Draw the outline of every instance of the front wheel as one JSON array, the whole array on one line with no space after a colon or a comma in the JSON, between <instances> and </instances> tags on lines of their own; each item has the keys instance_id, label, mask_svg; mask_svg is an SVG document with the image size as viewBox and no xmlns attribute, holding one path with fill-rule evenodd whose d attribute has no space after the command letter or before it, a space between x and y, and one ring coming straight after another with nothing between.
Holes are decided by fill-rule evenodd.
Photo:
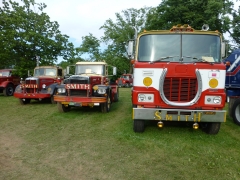
<instances>
[{"instance_id":1,"label":"front wheel","mask_svg":"<svg viewBox=\"0 0 240 180\"><path fill-rule=\"evenodd\" d=\"M142 120L134 120L133 123L133 128L134 132L144 132L145 128L145 122Z\"/></svg>"},{"instance_id":2,"label":"front wheel","mask_svg":"<svg viewBox=\"0 0 240 180\"><path fill-rule=\"evenodd\" d=\"M8 84L4 90L3 91L4 96L12 96L14 92L14 86L12 84Z\"/></svg>"},{"instance_id":3,"label":"front wheel","mask_svg":"<svg viewBox=\"0 0 240 180\"><path fill-rule=\"evenodd\" d=\"M57 102L57 106L59 111L62 112L66 112L70 111L70 109L71 107L67 105L63 104L62 104L59 102Z\"/></svg>"},{"instance_id":4,"label":"front wheel","mask_svg":"<svg viewBox=\"0 0 240 180\"><path fill-rule=\"evenodd\" d=\"M207 134L211 134L214 135L218 133L220 129L221 123L219 122L205 122L207 123L203 123L203 132L204 130Z\"/></svg>"},{"instance_id":5,"label":"front wheel","mask_svg":"<svg viewBox=\"0 0 240 180\"><path fill-rule=\"evenodd\" d=\"M114 95L114 102L118 102L119 100L119 89L117 87L117 91Z\"/></svg>"},{"instance_id":6,"label":"front wheel","mask_svg":"<svg viewBox=\"0 0 240 180\"><path fill-rule=\"evenodd\" d=\"M231 113L231 117L232 117L235 124L240 125L240 98L239 98L235 100L232 106Z\"/></svg>"},{"instance_id":7,"label":"front wheel","mask_svg":"<svg viewBox=\"0 0 240 180\"><path fill-rule=\"evenodd\" d=\"M54 96L51 96L50 100L51 102L51 104L56 104L58 102L54 101Z\"/></svg>"},{"instance_id":8,"label":"front wheel","mask_svg":"<svg viewBox=\"0 0 240 180\"><path fill-rule=\"evenodd\" d=\"M106 113L110 111L111 104L111 100L109 94L107 97L107 101L105 103L101 103L101 112Z\"/></svg>"},{"instance_id":9,"label":"front wheel","mask_svg":"<svg viewBox=\"0 0 240 180\"><path fill-rule=\"evenodd\" d=\"M22 105L29 104L31 100L32 99L19 99L20 104Z\"/></svg>"}]
</instances>

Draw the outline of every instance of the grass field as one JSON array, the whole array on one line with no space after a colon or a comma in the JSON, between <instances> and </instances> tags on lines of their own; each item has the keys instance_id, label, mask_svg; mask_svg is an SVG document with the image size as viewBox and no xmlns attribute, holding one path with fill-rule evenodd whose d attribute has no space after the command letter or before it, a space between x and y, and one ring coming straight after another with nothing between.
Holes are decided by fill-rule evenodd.
<instances>
[{"instance_id":1,"label":"grass field","mask_svg":"<svg viewBox=\"0 0 240 180\"><path fill-rule=\"evenodd\" d=\"M178 180L185 179L204 180L225 179L240 179L240 127L236 125L228 118L226 123L222 123L220 131L217 135L208 135L200 130L193 130L191 125L183 124L166 124L163 129L158 129L154 123L149 123L144 133L134 133L132 129L130 89L125 88L121 88L119 102L112 104L111 111L105 114L100 112L100 108L76 108L66 113L62 113L58 112L57 106L46 102L40 102L34 101L27 105L22 106L15 97L4 97L1 93L0 98L0 180L97 180L154 180L163 179L170 180L174 179Z\"/></svg>"}]
</instances>

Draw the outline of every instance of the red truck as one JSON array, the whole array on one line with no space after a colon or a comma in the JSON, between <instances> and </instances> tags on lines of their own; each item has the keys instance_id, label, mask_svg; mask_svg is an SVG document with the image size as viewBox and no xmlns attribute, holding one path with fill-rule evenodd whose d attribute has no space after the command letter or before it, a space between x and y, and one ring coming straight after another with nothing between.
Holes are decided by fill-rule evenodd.
<instances>
[{"instance_id":1,"label":"red truck","mask_svg":"<svg viewBox=\"0 0 240 180\"><path fill-rule=\"evenodd\" d=\"M118 87L131 87L133 83L133 75L131 74L122 74L120 78L119 77L117 81L116 79L116 83L118 84Z\"/></svg>"},{"instance_id":2,"label":"red truck","mask_svg":"<svg viewBox=\"0 0 240 180\"><path fill-rule=\"evenodd\" d=\"M64 80L64 84L58 85L57 88L56 95L54 95L54 99L57 103L58 109L61 112L65 112L69 111L72 107L76 107L89 106L87 107L101 106L101 112L110 112L111 103L118 101L119 96L118 87L116 83L112 84L109 78L110 76L108 73L108 68L113 66L108 65L104 62L77 62L75 66L75 75L71 75L71 76ZM113 67L113 75L116 75L116 69L117 68Z\"/></svg>"},{"instance_id":3,"label":"red truck","mask_svg":"<svg viewBox=\"0 0 240 180\"><path fill-rule=\"evenodd\" d=\"M6 96L12 96L16 87L16 86L20 84L20 77L17 76L12 74L13 70L14 69L1 69L0 72L0 93L3 93L5 97Z\"/></svg>"},{"instance_id":4,"label":"red truck","mask_svg":"<svg viewBox=\"0 0 240 180\"><path fill-rule=\"evenodd\" d=\"M21 80L21 84L17 86L14 93L14 97L18 98L20 102L21 105L28 104L33 99L35 100L50 99L52 104L54 104L57 102L54 102L53 97L57 84L59 84L63 81L64 73L63 75L63 70L61 67L55 66L37 66L34 70L34 75L25 79L25 81Z\"/></svg>"},{"instance_id":5,"label":"red truck","mask_svg":"<svg viewBox=\"0 0 240 180\"><path fill-rule=\"evenodd\" d=\"M132 91L132 101L133 107L132 111L133 125L134 132L144 132L147 121L155 120L158 127L162 128L165 122L181 121L191 123L194 129L202 128L207 134L217 134L220 129L221 123L226 122L226 118L225 101L226 97L225 88L226 68L221 59L225 56L226 52L225 48L226 44L223 40L222 34L217 31L208 31L208 25L203 25L202 30L196 30L186 24L174 26L169 30L145 31L138 34L135 32L136 41L129 41L128 53L134 68L134 79Z\"/></svg>"}]
</instances>

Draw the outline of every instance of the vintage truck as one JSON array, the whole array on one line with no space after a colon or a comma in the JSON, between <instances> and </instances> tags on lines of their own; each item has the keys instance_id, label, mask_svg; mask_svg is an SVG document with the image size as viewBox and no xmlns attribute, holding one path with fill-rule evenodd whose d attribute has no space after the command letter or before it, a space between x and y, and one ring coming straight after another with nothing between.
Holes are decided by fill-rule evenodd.
<instances>
[{"instance_id":1,"label":"vintage truck","mask_svg":"<svg viewBox=\"0 0 240 180\"><path fill-rule=\"evenodd\" d=\"M97 106L101 106L101 112L110 112L111 103L118 101L119 97L119 93L117 84L111 84L110 77L108 73L108 67L112 67L113 75L116 75L116 68L111 66L108 65L104 62L77 62L75 65L75 75L71 75L71 76L64 80L64 84L58 85L57 90L54 96L54 99L57 103L58 110L61 112L65 112L69 111L73 107L78 107L87 106L92 107Z\"/></svg>"},{"instance_id":2,"label":"vintage truck","mask_svg":"<svg viewBox=\"0 0 240 180\"><path fill-rule=\"evenodd\" d=\"M131 87L133 83L133 75L131 74L123 74L120 76L121 77L117 79L116 82L118 85L118 87Z\"/></svg>"},{"instance_id":3,"label":"vintage truck","mask_svg":"<svg viewBox=\"0 0 240 180\"><path fill-rule=\"evenodd\" d=\"M134 68L133 72L134 78L132 92L132 101L133 107L132 111L133 125L134 132L144 132L147 121L155 120L158 127L161 129L166 121L171 122L188 122L195 129L201 127L203 131L209 134L218 134L221 124L226 121L225 98L226 98L225 87L226 68L222 61L226 53L226 44L222 38L222 34L217 31L208 31L209 25L203 25L201 30L196 30L187 24L174 26L170 30L144 31L139 34L135 33L135 41L129 41L128 53Z\"/></svg>"},{"instance_id":4,"label":"vintage truck","mask_svg":"<svg viewBox=\"0 0 240 180\"><path fill-rule=\"evenodd\" d=\"M235 124L240 125L240 49L236 49L223 61L226 66L226 70L227 70L226 74L226 78L225 87L227 96L228 106L228 114L233 120Z\"/></svg>"},{"instance_id":5,"label":"vintage truck","mask_svg":"<svg viewBox=\"0 0 240 180\"><path fill-rule=\"evenodd\" d=\"M39 100L48 99L52 101L50 102L54 104L57 102L54 102L53 97L57 84L60 84L63 80L64 75L63 70L61 67L55 66L38 66L36 67L35 67L33 76L28 77L24 80L25 81L21 80L21 84L17 86L14 93L14 97L18 98L20 102L22 105L30 103L31 100Z\"/></svg>"},{"instance_id":6,"label":"vintage truck","mask_svg":"<svg viewBox=\"0 0 240 180\"><path fill-rule=\"evenodd\" d=\"M17 76L12 73L13 71L13 69L1 69L0 72L0 93L3 93L5 97L6 96L12 96L16 87L16 86L20 84L20 77Z\"/></svg>"}]
</instances>

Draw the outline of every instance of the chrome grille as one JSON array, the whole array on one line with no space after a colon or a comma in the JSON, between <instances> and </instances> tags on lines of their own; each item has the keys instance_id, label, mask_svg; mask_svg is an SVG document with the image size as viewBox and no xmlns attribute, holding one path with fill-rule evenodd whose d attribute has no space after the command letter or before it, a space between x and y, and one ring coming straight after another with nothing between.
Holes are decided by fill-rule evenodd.
<instances>
[{"instance_id":1,"label":"chrome grille","mask_svg":"<svg viewBox=\"0 0 240 180\"><path fill-rule=\"evenodd\" d=\"M25 84L37 84L38 83L36 79L27 79L29 80L25 80ZM28 93L36 93L37 89L33 88L27 88L24 90Z\"/></svg>"},{"instance_id":2,"label":"chrome grille","mask_svg":"<svg viewBox=\"0 0 240 180\"><path fill-rule=\"evenodd\" d=\"M170 101L179 102L188 102L194 99L195 95L196 97L198 87L197 80L196 78L183 78L173 77L175 78L166 77L164 81L164 86L163 88L165 97Z\"/></svg>"}]
</instances>

